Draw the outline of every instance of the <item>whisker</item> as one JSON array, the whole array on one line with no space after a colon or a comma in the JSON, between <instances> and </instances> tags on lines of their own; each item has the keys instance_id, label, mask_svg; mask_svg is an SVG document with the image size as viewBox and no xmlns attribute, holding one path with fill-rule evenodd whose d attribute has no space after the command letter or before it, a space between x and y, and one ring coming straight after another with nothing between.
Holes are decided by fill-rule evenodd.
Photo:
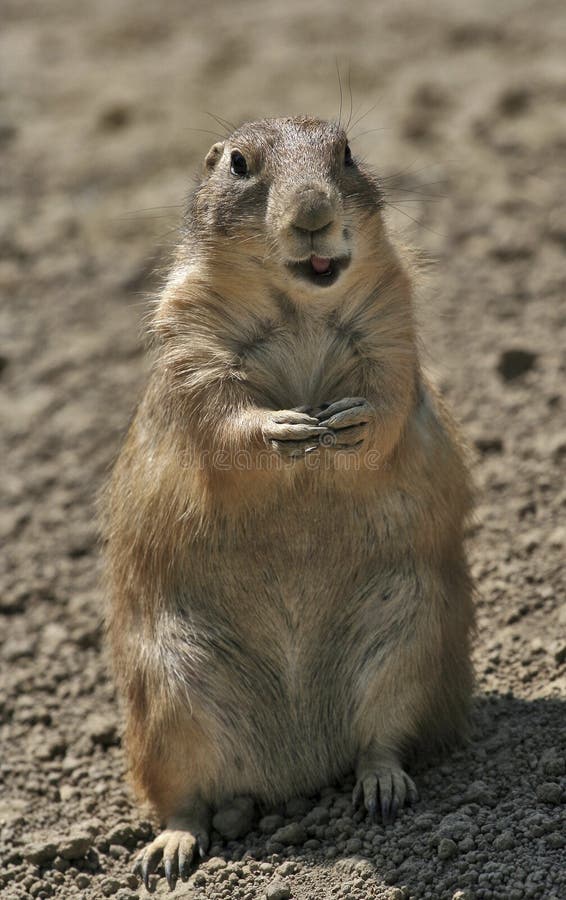
<instances>
[{"instance_id":1,"label":"whisker","mask_svg":"<svg viewBox=\"0 0 566 900\"><path fill-rule=\"evenodd\" d=\"M220 126L224 128L226 133L225 136L227 136L232 132L236 130L236 125L225 119L212 113L207 110L205 113L215 120Z\"/></svg>"},{"instance_id":2,"label":"whisker","mask_svg":"<svg viewBox=\"0 0 566 900\"><path fill-rule=\"evenodd\" d=\"M438 185L447 185L447 179L439 179L431 182L418 183L416 188L408 187L404 187L400 185L395 186L394 190L415 191L421 188L428 187L432 187Z\"/></svg>"},{"instance_id":3,"label":"whisker","mask_svg":"<svg viewBox=\"0 0 566 900\"><path fill-rule=\"evenodd\" d=\"M384 202L385 204L405 216L418 226L440 237L445 238L446 234L438 232L426 225L420 220L413 217L403 210L398 207L394 204L388 202L385 198Z\"/></svg>"},{"instance_id":4,"label":"whisker","mask_svg":"<svg viewBox=\"0 0 566 900\"><path fill-rule=\"evenodd\" d=\"M217 138L224 139L226 135L218 132L212 131L207 129L191 127L192 126L187 126L182 130L185 131L196 132L206 134L213 136Z\"/></svg>"},{"instance_id":5,"label":"whisker","mask_svg":"<svg viewBox=\"0 0 566 900\"><path fill-rule=\"evenodd\" d=\"M112 217L116 220L140 216L148 212L159 210L182 209L184 204L174 204L172 205L167 205L144 208L133 210L116 217ZM164 217L169 214L164 212L163 216L155 216L150 218L157 218Z\"/></svg>"},{"instance_id":6,"label":"whisker","mask_svg":"<svg viewBox=\"0 0 566 900\"><path fill-rule=\"evenodd\" d=\"M352 141L357 140L369 134L375 133L380 131L391 130L391 128L387 126L379 126L381 127L376 127L356 134L352 136Z\"/></svg>"},{"instance_id":7,"label":"whisker","mask_svg":"<svg viewBox=\"0 0 566 900\"><path fill-rule=\"evenodd\" d=\"M445 165L457 162L457 160L445 160L434 163L429 163L412 172L414 176L419 174L422 172L432 168L437 168L441 165ZM405 168L381 178L382 181L398 178L411 171L418 161L419 160L415 160Z\"/></svg>"},{"instance_id":8,"label":"whisker","mask_svg":"<svg viewBox=\"0 0 566 900\"><path fill-rule=\"evenodd\" d=\"M347 124L345 130L348 131L350 127L350 123L352 118L353 112L353 97L351 83L351 66L352 65L348 64L348 88L350 103L350 110Z\"/></svg>"},{"instance_id":9,"label":"whisker","mask_svg":"<svg viewBox=\"0 0 566 900\"><path fill-rule=\"evenodd\" d=\"M343 96L341 80L339 65L337 57L335 58L335 65L338 79L340 99L339 108L338 124L341 128L341 123L343 100Z\"/></svg>"},{"instance_id":10,"label":"whisker","mask_svg":"<svg viewBox=\"0 0 566 900\"><path fill-rule=\"evenodd\" d=\"M385 193L389 196L389 192L399 192L403 194L411 194L424 199L447 199L449 195L444 193L423 191L416 188L406 188L396 185L394 186L382 186Z\"/></svg>"},{"instance_id":11,"label":"whisker","mask_svg":"<svg viewBox=\"0 0 566 900\"><path fill-rule=\"evenodd\" d=\"M404 205L409 204L413 204L434 203L440 202L447 198L443 197L428 197L424 194L423 199L418 199L390 197L389 195L385 195L385 200L388 202L396 203Z\"/></svg>"},{"instance_id":12,"label":"whisker","mask_svg":"<svg viewBox=\"0 0 566 900\"><path fill-rule=\"evenodd\" d=\"M356 127L368 115L375 110L379 103L381 102L382 96L380 96L376 102L362 115L357 118L351 125L352 129Z\"/></svg>"}]
</instances>

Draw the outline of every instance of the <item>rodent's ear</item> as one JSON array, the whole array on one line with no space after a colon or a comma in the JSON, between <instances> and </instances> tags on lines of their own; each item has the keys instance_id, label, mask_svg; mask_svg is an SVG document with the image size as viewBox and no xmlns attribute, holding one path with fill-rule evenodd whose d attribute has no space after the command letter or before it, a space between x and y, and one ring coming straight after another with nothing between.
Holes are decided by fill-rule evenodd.
<instances>
[{"instance_id":1,"label":"rodent's ear","mask_svg":"<svg viewBox=\"0 0 566 900\"><path fill-rule=\"evenodd\" d=\"M216 142L210 149L205 159L205 170L208 174L214 169L223 152L224 146L224 142Z\"/></svg>"}]
</instances>

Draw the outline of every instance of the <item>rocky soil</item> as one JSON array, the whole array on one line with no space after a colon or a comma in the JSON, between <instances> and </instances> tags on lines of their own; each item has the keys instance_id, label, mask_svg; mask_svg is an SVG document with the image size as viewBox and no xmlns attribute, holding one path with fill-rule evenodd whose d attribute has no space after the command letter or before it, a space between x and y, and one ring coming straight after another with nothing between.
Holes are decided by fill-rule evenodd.
<instances>
[{"instance_id":1,"label":"rocky soil","mask_svg":"<svg viewBox=\"0 0 566 900\"><path fill-rule=\"evenodd\" d=\"M561 0L478 2L431 0L285 3L95 0L83 5L67 0L2 0L0 112L0 329L0 409L2 441L0 615L0 895L7 900L50 897L134 900L147 894L131 873L132 858L158 826L134 805L125 784L119 713L101 641L102 605L95 504L148 371L142 334L154 269L167 261L192 171L222 128L205 111L239 122L245 118L306 111L336 117L339 103L335 58L343 71L344 109L351 109L346 70L351 66L353 151L367 156L387 181L390 224L429 261L418 301L427 363L474 446L478 507L468 544L478 588L477 689L472 742L443 760L417 760L411 771L420 788L421 800L387 830L351 810L349 781L275 810L254 810L244 799L219 817L211 856L175 895L188 898L430 898L434 900L556 900L566 897L564 858L566 627L563 580L566 437L564 398L566 199L563 170L566 151L566 12ZM162 878L155 893L168 893Z\"/></svg>"}]
</instances>

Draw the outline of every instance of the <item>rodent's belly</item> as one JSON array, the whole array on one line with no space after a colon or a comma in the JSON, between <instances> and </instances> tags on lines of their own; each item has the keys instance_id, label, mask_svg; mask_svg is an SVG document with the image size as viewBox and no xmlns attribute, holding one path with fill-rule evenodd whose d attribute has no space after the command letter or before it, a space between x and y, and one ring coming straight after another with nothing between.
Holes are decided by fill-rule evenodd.
<instances>
[{"instance_id":1,"label":"rodent's belly","mask_svg":"<svg viewBox=\"0 0 566 900\"><path fill-rule=\"evenodd\" d=\"M222 789L230 793L250 793L271 801L316 790L353 767L358 747L352 719L355 702L354 676L338 645L344 638L326 629L304 629L280 609L260 611L272 620L253 630L236 626L223 635L211 623L209 627L206 666L215 673L208 680L208 695L204 705L218 725L218 741L224 761Z\"/></svg>"},{"instance_id":2,"label":"rodent's belly","mask_svg":"<svg viewBox=\"0 0 566 900\"><path fill-rule=\"evenodd\" d=\"M224 546L220 559L214 547L207 566L205 545L192 562L186 612L198 645L195 657L199 661L195 679L200 702L217 724L232 791L250 791L267 799L314 790L354 766L359 745L353 723L368 660L379 624L379 609L373 600L381 595L380 574L367 546L360 546L359 534L344 534L331 523L309 532L302 528L284 538L277 526L264 527L261 535Z\"/></svg>"}]
</instances>

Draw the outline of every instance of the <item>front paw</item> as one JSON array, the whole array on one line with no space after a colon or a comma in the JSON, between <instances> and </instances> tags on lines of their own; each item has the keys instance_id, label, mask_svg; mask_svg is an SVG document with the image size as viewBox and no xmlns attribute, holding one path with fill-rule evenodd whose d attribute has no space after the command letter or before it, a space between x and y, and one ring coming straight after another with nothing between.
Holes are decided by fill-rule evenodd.
<instances>
[{"instance_id":1,"label":"front paw","mask_svg":"<svg viewBox=\"0 0 566 900\"><path fill-rule=\"evenodd\" d=\"M366 442L375 419L375 410L365 398L345 398L322 408L316 415L317 421L328 429L328 435L321 439L322 445L330 449L359 449Z\"/></svg>"},{"instance_id":2,"label":"front paw","mask_svg":"<svg viewBox=\"0 0 566 900\"><path fill-rule=\"evenodd\" d=\"M284 457L288 459L298 458L318 448L321 437L328 434L328 427L320 424L317 418L299 410L282 410L268 414L262 425L262 433L264 440L271 448L276 450Z\"/></svg>"}]
</instances>

